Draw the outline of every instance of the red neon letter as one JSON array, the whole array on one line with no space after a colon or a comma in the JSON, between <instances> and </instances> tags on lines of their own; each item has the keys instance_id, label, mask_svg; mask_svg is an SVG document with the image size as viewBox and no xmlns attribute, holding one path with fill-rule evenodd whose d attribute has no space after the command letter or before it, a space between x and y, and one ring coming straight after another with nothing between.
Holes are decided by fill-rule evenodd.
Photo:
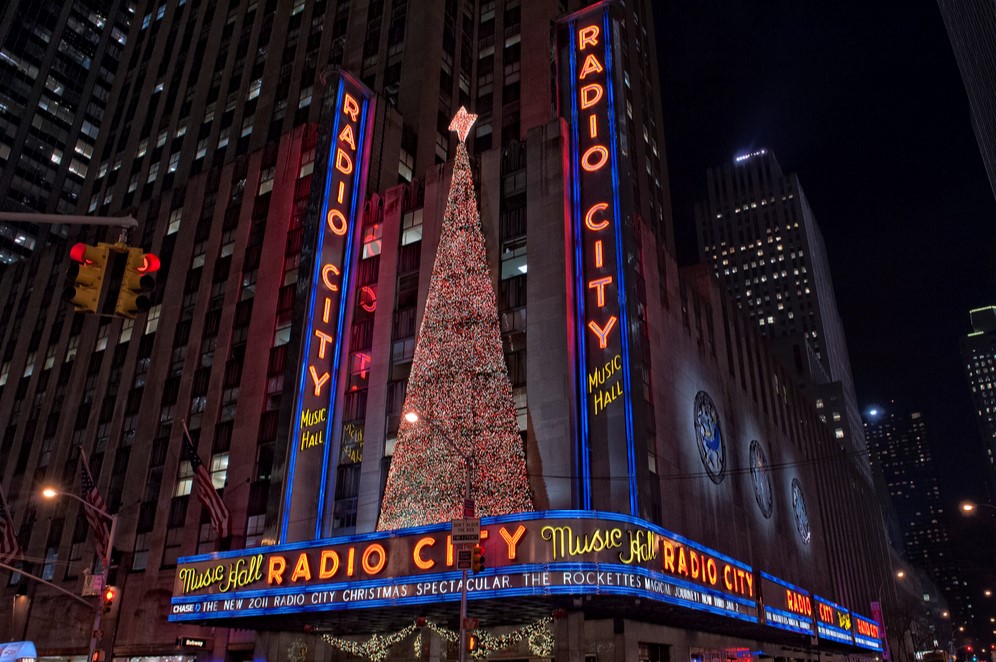
<instances>
[{"instance_id":1,"label":"red neon letter","mask_svg":"<svg viewBox=\"0 0 996 662\"><path fill-rule=\"evenodd\" d=\"M335 234L341 236L345 235L347 230L347 221L342 212L336 209L331 209L327 215L327 223L331 231Z\"/></svg>"},{"instance_id":2,"label":"red neon letter","mask_svg":"<svg viewBox=\"0 0 996 662\"><path fill-rule=\"evenodd\" d=\"M310 566L307 555L305 553L301 553L297 562L294 570L290 579L291 582L295 582L301 578L305 579L306 581L311 579L311 573Z\"/></svg>"},{"instance_id":3,"label":"red neon letter","mask_svg":"<svg viewBox=\"0 0 996 662\"><path fill-rule=\"evenodd\" d=\"M599 34L599 27L596 25L580 28L578 35L579 39L578 50L584 50L587 45L597 45L597 38Z\"/></svg>"},{"instance_id":4,"label":"red neon letter","mask_svg":"<svg viewBox=\"0 0 996 662\"><path fill-rule=\"evenodd\" d=\"M353 121L357 121L360 108L356 100L348 93L345 95L343 107L343 112L351 117Z\"/></svg>"},{"instance_id":5,"label":"red neon letter","mask_svg":"<svg viewBox=\"0 0 996 662\"><path fill-rule=\"evenodd\" d=\"M333 550L323 550L321 554L319 575L320 579L328 579L335 575L339 567L339 555ZM331 567L329 564L331 561Z\"/></svg>"},{"instance_id":6,"label":"red neon letter","mask_svg":"<svg viewBox=\"0 0 996 662\"><path fill-rule=\"evenodd\" d=\"M608 159L608 151L606 147L602 145L592 145L584 154L581 159L583 168L590 173L598 170L605 165ZM595 154L597 159L593 164L592 159Z\"/></svg>"},{"instance_id":7,"label":"red neon letter","mask_svg":"<svg viewBox=\"0 0 996 662\"><path fill-rule=\"evenodd\" d=\"M579 75L579 79L582 80L590 73L602 73L603 68L597 59L594 54L589 54L586 58Z\"/></svg>"},{"instance_id":8,"label":"red neon letter","mask_svg":"<svg viewBox=\"0 0 996 662\"><path fill-rule=\"evenodd\" d=\"M593 139L597 138L598 134L597 123L597 116L593 113L589 118L589 137Z\"/></svg>"},{"instance_id":9,"label":"red neon letter","mask_svg":"<svg viewBox=\"0 0 996 662\"><path fill-rule=\"evenodd\" d=\"M271 556L269 559L269 564L267 576L267 584L282 584L283 580L283 574L286 569L286 559L281 556Z\"/></svg>"},{"instance_id":10,"label":"red neon letter","mask_svg":"<svg viewBox=\"0 0 996 662\"><path fill-rule=\"evenodd\" d=\"M322 377L319 377L313 365L309 365L309 371L313 380L314 386L314 394L316 397L321 395L321 387L331 378L328 372L323 373Z\"/></svg>"},{"instance_id":11,"label":"red neon letter","mask_svg":"<svg viewBox=\"0 0 996 662\"><path fill-rule=\"evenodd\" d=\"M336 154L335 166L337 170L346 175L352 174L353 169L353 164L348 154L339 147Z\"/></svg>"},{"instance_id":12,"label":"red neon letter","mask_svg":"<svg viewBox=\"0 0 996 662\"><path fill-rule=\"evenodd\" d=\"M595 253L595 267L600 268L604 265L603 254L603 244L602 240L597 240L594 245Z\"/></svg>"},{"instance_id":13,"label":"red neon letter","mask_svg":"<svg viewBox=\"0 0 996 662\"><path fill-rule=\"evenodd\" d=\"M322 267L322 280L326 287L331 291L338 291L338 286L331 282L329 275L331 273L336 276L340 275L340 270L335 265L327 264Z\"/></svg>"},{"instance_id":14,"label":"red neon letter","mask_svg":"<svg viewBox=\"0 0 996 662\"><path fill-rule=\"evenodd\" d=\"M581 98L581 109L587 109L600 101L603 95L603 87L597 83L592 83L581 88L580 92Z\"/></svg>"},{"instance_id":15,"label":"red neon letter","mask_svg":"<svg viewBox=\"0 0 996 662\"><path fill-rule=\"evenodd\" d=\"M604 295L605 286L612 283L612 276L606 276L601 278L590 281L588 284L588 289L596 289L597 299L597 307L604 307L605 303L605 293Z\"/></svg>"},{"instance_id":16,"label":"red neon letter","mask_svg":"<svg viewBox=\"0 0 996 662\"><path fill-rule=\"evenodd\" d=\"M596 232L604 229L609 226L609 221L603 219L600 221L595 221L595 214L608 208L608 203L600 202L592 206L585 215L585 224L588 229Z\"/></svg>"},{"instance_id":17,"label":"red neon letter","mask_svg":"<svg viewBox=\"0 0 996 662\"><path fill-rule=\"evenodd\" d=\"M507 547L507 556L510 561L516 559L517 553L517 544L525 533L527 528L520 524L514 533L510 535L503 525L498 532L506 543Z\"/></svg>"},{"instance_id":18,"label":"red neon letter","mask_svg":"<svg viewBox=\"0 0 996 662\"><path fill-rule=\"evenodd\" d=\"M608 335L614 327L617 321L616 316L612 315L609 319L604 328L600 328L595 321L589 321L588 328L594 332L598 338L600 348L604 349L607 347Z\"/></svg>"},{"instance_id":19,"label":"red neon letter","mask_svg":"<svg viewBox=\"0 0 996 662\"><path fill-rule=\"evenodd\" d=\"M356 150L356 145L353 132L352 125L346 124L343 129L339 134L338 139L342 141L351 146L354 151Z\"/></svg>"},{"instance_id":20,"label":"red neon letter","mask_svg":"<svg viewBox=\"0 0 996 662\"><path fill-rule=\"evenodd\" d=\"M326 344L332 341L333 339L331 336L321 331L322 330L315 329L315 335L320 339L320 343L318 355L319 359L325 359Z\"/></svg>"}]
</instances>

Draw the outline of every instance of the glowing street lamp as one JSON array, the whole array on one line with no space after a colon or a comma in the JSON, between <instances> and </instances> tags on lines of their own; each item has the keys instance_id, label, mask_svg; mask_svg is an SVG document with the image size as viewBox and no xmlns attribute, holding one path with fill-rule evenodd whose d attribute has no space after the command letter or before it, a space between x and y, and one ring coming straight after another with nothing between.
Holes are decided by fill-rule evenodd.
<instances>
[{"instance_id":1,"label":"glowing street lamp","mask_svg":"<svg viewBox=\"0 0 996 662\"><path fill-rule=\"evenodd\" d=\"M462 570L462 585L460 611L460 637L459 660L462 662L466 661L467 639L466 633L467 611L467 588L468 574L467 569ZM465 510L471 501L471 479L473 458L460 449L445 433L442 436L450 446L464 461L466 468L465 499ZM418 412L413 410L405 413L403 417L409 424L417 424L422 420ZM436 423L430 418L425 422L435 429Z\"/></svg>"},{"instance_id":2,"label":"glowing street lamp","mask_svg":"<svg viewBox=\"0 0 996 662\"><path fill-rule=\"evenodd\" d=\"M41 492L42 496L48 499L53 499L59 496L66 496L78 502L92 512L109 520L111 524L108 536L107 545L102 563L102 587L106 587L117 525L117 516L95 506L73 493L62 491L47 485ZM97 642L97 634L100 630L103 610L99 605L95 610L93 629L91 637L88 660L93 660Z\"/></svg>"}]
</instances>

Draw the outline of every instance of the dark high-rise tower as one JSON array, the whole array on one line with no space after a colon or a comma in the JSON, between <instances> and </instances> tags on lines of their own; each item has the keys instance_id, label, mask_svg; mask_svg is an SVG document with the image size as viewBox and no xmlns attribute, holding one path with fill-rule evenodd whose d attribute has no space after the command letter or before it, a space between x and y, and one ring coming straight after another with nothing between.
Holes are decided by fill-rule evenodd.
<instances>
[{"instance_id":1,"label":"dark high-rise tower","mask_svg":"<svg viewBox=\"0 0 996 662\"><path fill-rule=\"evenodd\" d=\"M960 345L971 396L984 446L985 457L990 494L996 494L996 307L989 306L969 311L973 331L961 339Z\"/></svg>"},{"instance_id":2,"label":"dark high-rise tower","mask_svg":"<svg viewBox=\"0 0 996 662\"><path fill-rule=\"evenodd\" d=\"M15 0L0 8L0 210L10 212L37 212L67 214L76 211L85 177L89 171L99 133L107 114L107 103L125 45L134 5L126 0L85 0L78 2ZM0 222L0 263L7 264L22 258L46 240L52 228L46 224ZM66 231L60 225L55 232L64 236Z\"/></svg>"},{"instance_id":3,"label":"dark high-rise tower","mask_svg":"<svg viewBox=\"0 0 996 662\"><path fill-rule=\"evenodd\" d=\"M968 96L972 124L983 160L994 195L996 195L996 4L987 0L937 0Z\"/></svg>"},{"instance_id":4,"label":"dark high-rise tower","mask_svg":"<svg viewBox=\"0 0 996 662\"><path fill-rule=\"evenodd\" d=\"M902 532L906 557L909 562L927 571L955 609L965 618L971 618L971 606L964 596L964 589L950 539L949 527L938 484L937 469L932 456L927 426L921 412L888 411L877 407L869 410L865 423L865 430L871 459L876 468L881 470Z\"/></svg>"}]
</instances>

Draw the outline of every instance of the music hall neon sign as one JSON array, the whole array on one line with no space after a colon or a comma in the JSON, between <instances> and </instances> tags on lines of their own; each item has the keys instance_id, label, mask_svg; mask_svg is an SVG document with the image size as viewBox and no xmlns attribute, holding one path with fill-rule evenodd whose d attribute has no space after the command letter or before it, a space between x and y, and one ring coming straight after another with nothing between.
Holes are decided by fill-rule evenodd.
<instances>
[{"instance_id":1,"label":"music hall neon sign","mask_svg":"<svg viewBox=\"0 0 996 662\"><path fill-rule=\"evenodd\" d=\"M638 513L634 440L627 313L624 290L623 209L619 178L619 143L611 40L611 21L608 5L602 3L565 18L560 81L571 95L563 101L562 113L570 117L570 150L565 162L569 182L569 226L572 243L574 283L568 298L573 302L579 405L579 450L580 504L593 508L590 475L592 448L610 448L609 454L627 465L612 470L630 476L627 495L618 497L627 501L631 515ZM625 450L617 441L626 439Z\"/></svg>"},{"instance_id":2,"label":"music hall neon sign","mask_svg":"<svg viewBox=\"0 0 996 662\"><path fill-rule=\"evenodd\" d=\"M297 392L291 423L288 468L280 535L280 541L287 541L290 521L314 521L314 537L322 536L322 514L334 419L334 408L341 351L341 333L346 310L346 299L352 267L358 211L363 200L368 152L368 135L373 102L371 92L346 73L340 73L333 114L325 179L318 222L316 247L302 334ZM309 531L293 533L296 539L309 537Z\"/></svg>"}]
</instances>

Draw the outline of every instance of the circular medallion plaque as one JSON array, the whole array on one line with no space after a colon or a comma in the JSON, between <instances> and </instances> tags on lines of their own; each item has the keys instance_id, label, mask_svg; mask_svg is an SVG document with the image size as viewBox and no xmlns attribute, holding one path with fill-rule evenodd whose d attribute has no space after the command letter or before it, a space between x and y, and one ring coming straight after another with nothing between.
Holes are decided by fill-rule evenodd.
<instances>
[{"instance_id":1,"label":"circular medallion plaque","mask_svg":"<svg viewBox=\"0 0 996 662\"><path fill-rule=\"evenodd\" d=\"M701 461L709 477L714 483L718 484L723 480L725 473L726 453L725 440L722 434L717 410L711 397L705 391L699 391L695 398L694 405L694 421L697 444Z\"/></svg>"}]
</instances>

